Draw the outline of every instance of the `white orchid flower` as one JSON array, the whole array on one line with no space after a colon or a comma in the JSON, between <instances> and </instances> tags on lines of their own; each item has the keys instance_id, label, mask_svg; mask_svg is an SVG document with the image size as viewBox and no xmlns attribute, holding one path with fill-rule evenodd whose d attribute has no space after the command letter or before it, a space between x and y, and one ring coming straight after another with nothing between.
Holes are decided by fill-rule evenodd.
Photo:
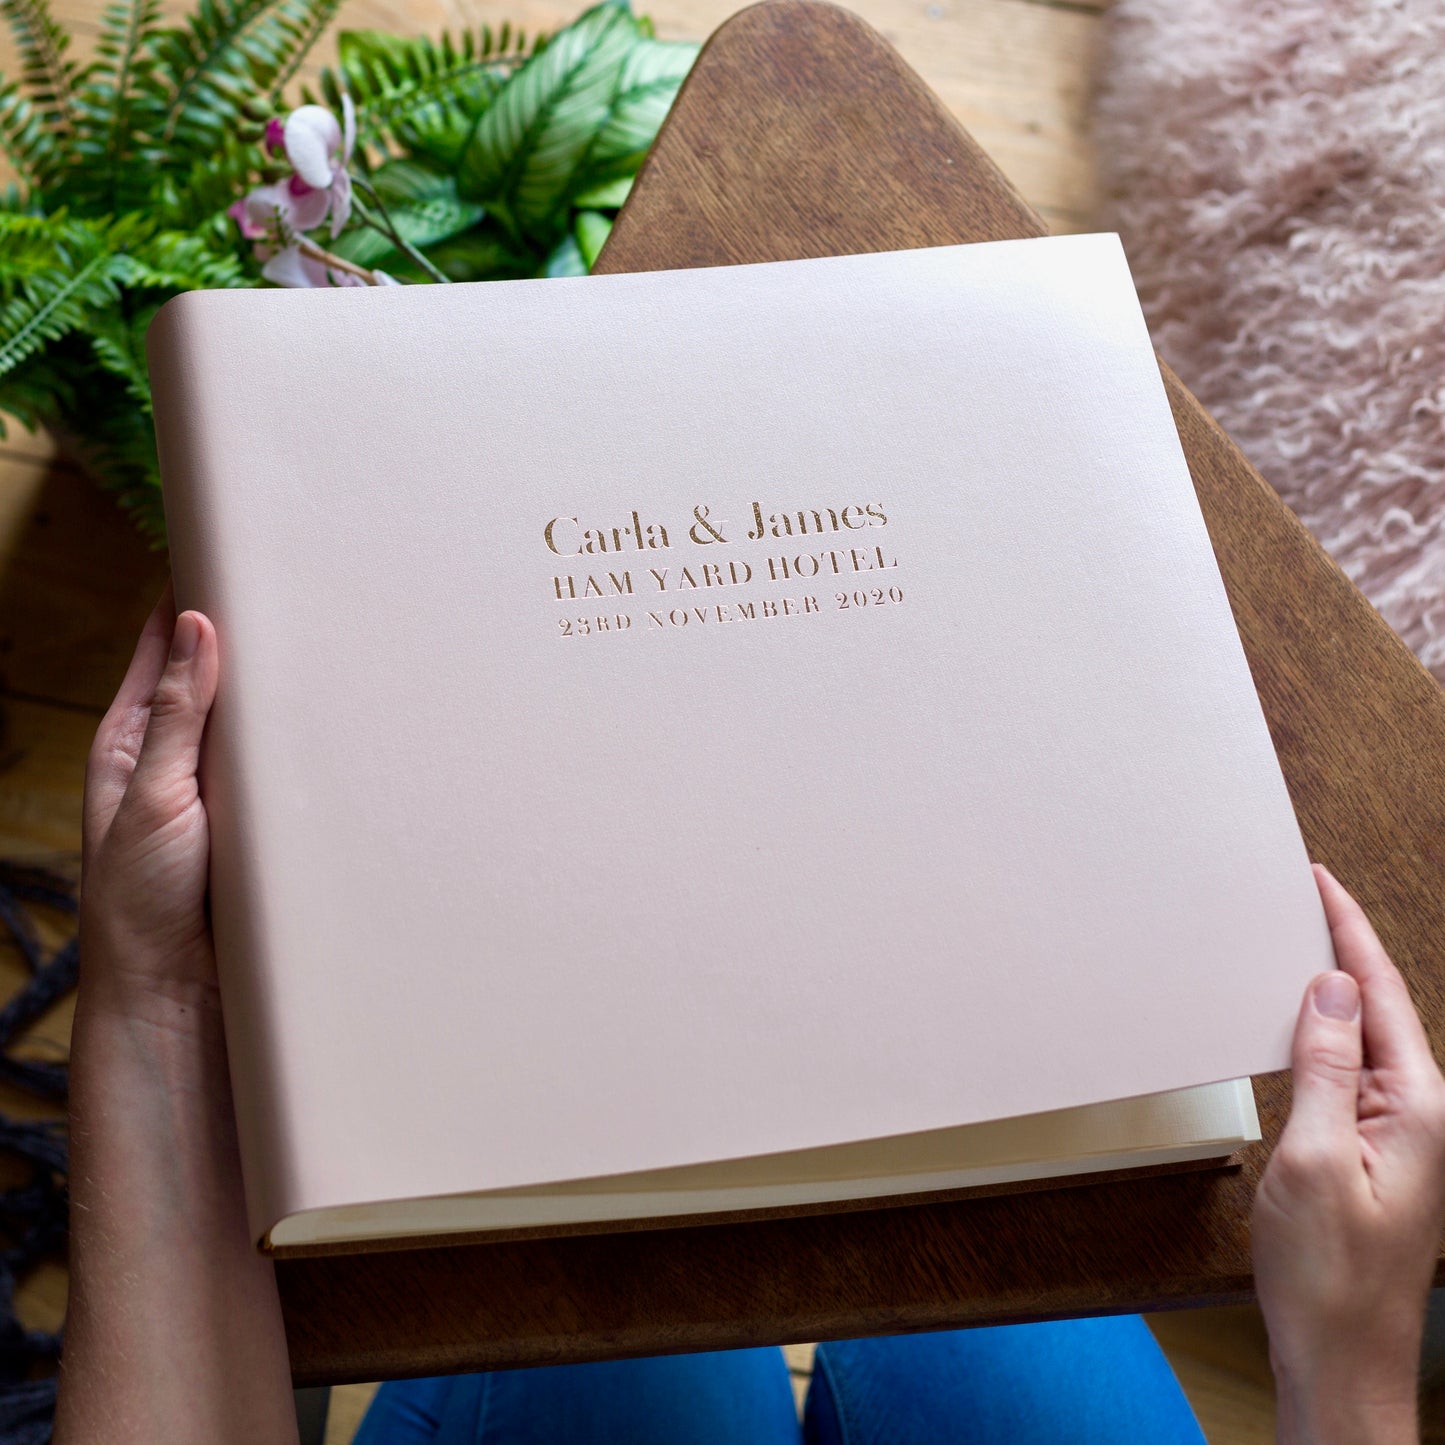
<instances>
[{"instance_id":1,"label":"white orchid flower","mask_svg":"<svg viewBox=\"0 0 1445 1445\"><path fill-rule=\"evenodd\" d=\"M355 108L349 95L342 93L342 121L325 106L310 104L295 109L282 121L274 120L267 125L264 147L273 154L284 154L294 173L279 181L255 188L228 209L244 237L253 241L256 257L264 262L262 275L276 284L293 287L317 287L366 284L354 274L328 265L299 248L300 237L330 218L330 236L335 238L345 226L351 211L352 184L348 168L356 137ZM377 284L397 284L392 278L376 271Z\"/></svg>"},{"instance_id":2,"label":"white orchid flower","mask_svg":"<svg viewBox=\"0 0 1445 1445\"><path fill-rule=\"evenodd\" d=\"M283 143L286 156L301 183L324 196L331 215L330 233L333 238L339 234L349 216L351 207L351 180L348 167L356 136L355 109L349 94L342 93L343 122L339 123L333 112L324 106L312 104L304 105L291 112L284 122Z\"/></svg>"}]
</instances>

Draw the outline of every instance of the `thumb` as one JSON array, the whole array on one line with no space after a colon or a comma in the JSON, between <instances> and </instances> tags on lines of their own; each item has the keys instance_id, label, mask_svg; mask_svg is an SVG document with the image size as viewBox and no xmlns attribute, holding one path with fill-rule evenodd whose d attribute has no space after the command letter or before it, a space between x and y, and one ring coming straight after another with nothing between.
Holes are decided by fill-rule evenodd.
<instances>
[{"instance_id":1,"label":"thumb","mask_svg":"<svg viewBox=\"0 0 1445 1445\"><path fill-rule=\"evenodd\" d=\"M146 729L134 773L127 791L138 790L141 800L158 803L195 778L202 736L216 690L217 672L214 628L203 614L187 610L176 619L168 660L153 693Z\"/></svg>"},{"instance_id":2,"label":"thumb","mask_svg":"<svg viewBox=\"0 0 1445 1445\"><path fill-rule=\"evenodd\" d=\"M1324 1151L1338 1146L1342 1139L1354 1139L1357 1124L1363 1050L1359 987L1353 978L1342 971L1321 974L1312 981L1302 1005L1293 1040L1293 1100L1287 1128L1296 1143Z\"/></svg>"}]
</instances>

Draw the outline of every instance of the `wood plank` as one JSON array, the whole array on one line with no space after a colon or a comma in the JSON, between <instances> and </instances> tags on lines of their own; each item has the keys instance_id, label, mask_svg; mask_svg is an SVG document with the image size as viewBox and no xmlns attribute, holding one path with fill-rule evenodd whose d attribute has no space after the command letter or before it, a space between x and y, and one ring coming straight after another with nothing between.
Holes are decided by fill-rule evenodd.
<instances>
[{"instance_id":1,"label":"wood plank","mask_svg":"<svg viewBox=\"0 0 1445 1445\"><path fill-rule=\"evenodd\" d=\"M364 1415L378 1387L374 1382L334 1387L331 1392L324 1445L350 1445Z\"/></svg>"},{"instance_id":2,"label":"wood plank","mask_svg":"<svg viewBox=\"0 0 1445 1445\"><path fill-rule=\"evenodd\" d=\"M84 763L99 717L86 710L10 698L0 700L0 856L78 869Z\"/></svg>"},{"instance_id":3,"label":"wood plank","mask_svg":"<svg viewBox=\"0 0 1445 1445\"><path fill-rule=\"evenodd\" d=\"M167 565L162 554L150 550L109 496L101 494L87 474L73 467L49 465L43 460L0 454L0 691L89 710L98 716L113 697L143 622L166 584Z\"/></svg>"},{"instance_id":4,"label":"wood plank","mask_svg":"<svg viewBox=\"0 0 1445 1445\"><path fill-rule=\"evenodd\" d=\"M1172 1366L1208 1440L1238 1445L1273 1445L1275 1438L1275 1399L1266 1328L1257 1306L1245 1306L1181 1311L1148 1316L1148 1322Z\"/></svg>"}]
</instances>

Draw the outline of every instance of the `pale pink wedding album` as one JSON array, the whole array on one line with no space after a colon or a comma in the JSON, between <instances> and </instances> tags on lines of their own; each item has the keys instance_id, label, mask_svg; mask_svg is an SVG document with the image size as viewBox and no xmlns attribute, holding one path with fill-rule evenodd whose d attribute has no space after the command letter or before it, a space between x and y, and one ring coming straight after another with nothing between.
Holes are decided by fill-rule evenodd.
<instances>
[{"instance_id":1,"label":"pale pink wedding album","mask_svg":"<svg viewBox=\"0 0 1445 1445\"><path fill-rule=\"evenodd\" d=\"M201 778L212 831L211 899L252 1229L274 1249L838 1200L1228 1153L1255 1125L1245 1077L1282 1067L1305 981L1333 963L1327 928L1117 238L1096 234L647 275L366 289L207 291L176 296L153 321L148 343L177 604L209 614L220 636L221 678Z\"/></svg>"}]
</instances>

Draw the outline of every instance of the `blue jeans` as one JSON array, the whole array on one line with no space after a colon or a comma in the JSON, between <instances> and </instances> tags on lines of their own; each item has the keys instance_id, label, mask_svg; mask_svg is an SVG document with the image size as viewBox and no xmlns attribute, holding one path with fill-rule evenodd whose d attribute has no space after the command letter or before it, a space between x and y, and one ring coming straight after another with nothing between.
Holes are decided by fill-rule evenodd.
<instances>
[{"instance_id":1,"label":"blue jeans","mask_svg":"<svg viewBox=\"0 0 1445 1445\"><path fill-rule=\"evenodd\" d=\"M799 1427L783 1354L774 1348L521 1370L383 1384L355 1438L355 1445L803 1445L1133 1445L1204 1445L1204 1437L1162 1353L1141 1318L1129 1316L831 1343L819 1347L803 1425Z\"/></svg>"}]
</instances>

